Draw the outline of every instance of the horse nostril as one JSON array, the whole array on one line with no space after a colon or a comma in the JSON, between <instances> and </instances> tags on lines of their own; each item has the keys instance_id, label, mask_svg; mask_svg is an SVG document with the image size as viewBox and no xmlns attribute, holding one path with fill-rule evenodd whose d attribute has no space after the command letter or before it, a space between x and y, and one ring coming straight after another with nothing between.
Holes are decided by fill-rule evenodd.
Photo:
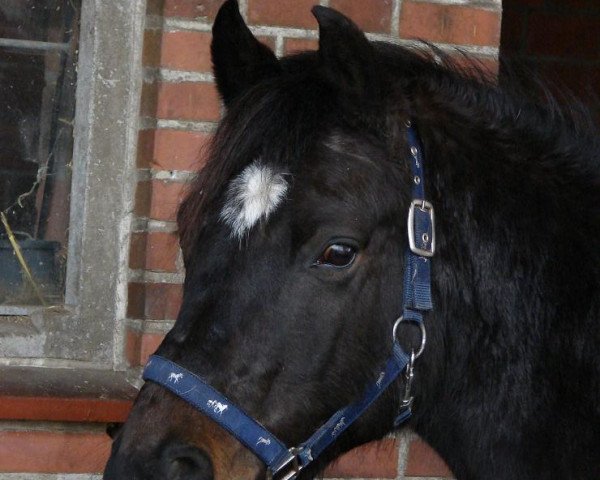
<instances>
[{"instance_id":1,"label":"horse nostril","mask_svg":"<svg viewBox=\"0 0 600 480\"><path fill-rule=\"evenodd\" d=\"M163 455L165 475L166 479L171 480L213 480L213 473L212 462L206 453L196 447L189 445L170 445L165 450Z\"/></svg>"}]
</instances>

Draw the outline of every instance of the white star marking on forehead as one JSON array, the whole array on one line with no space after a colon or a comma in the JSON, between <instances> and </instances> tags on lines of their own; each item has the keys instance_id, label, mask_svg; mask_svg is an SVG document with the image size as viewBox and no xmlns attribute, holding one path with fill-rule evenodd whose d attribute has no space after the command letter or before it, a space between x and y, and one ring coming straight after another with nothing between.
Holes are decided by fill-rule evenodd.
<instances>
[{"instance_id":1,"label":"white star marking on forehead","mask_svg":"<svg viewBox=\"0 0 600 480\"><path fill-rule=\"evenodd\" d=\"M285 196L288 186L282 173L278 173L270 165L262 164L258 159L245 168L242 173L232 180L227 190L226 197L226 202L220 216L225 223L230 226L234 237L241 238L246 233L260 220L269 216L281 202Z\"/></svg>"}]
</instances>

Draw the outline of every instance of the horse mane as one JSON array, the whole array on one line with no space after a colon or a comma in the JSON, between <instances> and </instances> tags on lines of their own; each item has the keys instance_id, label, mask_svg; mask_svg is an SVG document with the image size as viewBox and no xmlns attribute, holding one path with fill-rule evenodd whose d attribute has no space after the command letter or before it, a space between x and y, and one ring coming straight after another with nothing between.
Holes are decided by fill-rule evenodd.
<instances>
[{"instance_id":1,"label":"horse mane","mask_svg":"<svg viewBox=\"0 0 600 480\"><path fill-rule=\"evenodd\" d=\"M531 163L534 159L547 175L549 184L557 188L567 188L566 194L590 195L583 202L594 207L594 217L600 218L600 136L590 111L572 95L563 90L558 97L547 84L530 75L526 76L532 88L523 87L523 72L506 63L500 65L500 79L478 61L457 50L457 55L450 55L425 42L422 49L412 49L375 41L375 50L386 78L382 83L392 88L391 102L397 102L400 106L384 108L383 113L389 117L401 111L430 126L424 134L443 135L460 135L470 138L472 143L513 153L508 157ZM212 205L219 197L228 180L252 160L261 156L276 160L293 172L294 165L325 128L336 122L353 123L347 115L340 115L339 106L323 100L327 93L318 73L316 52L305 52L281 59L284 74L255 86L229 108L209 146L209 161L191 185L178 213L180 240L186 265L192 260L194 248ZM385 122L372 117L373 130L381 129ZM403 103L397 92L406 98Z\"/></svg>"}]
</instances>

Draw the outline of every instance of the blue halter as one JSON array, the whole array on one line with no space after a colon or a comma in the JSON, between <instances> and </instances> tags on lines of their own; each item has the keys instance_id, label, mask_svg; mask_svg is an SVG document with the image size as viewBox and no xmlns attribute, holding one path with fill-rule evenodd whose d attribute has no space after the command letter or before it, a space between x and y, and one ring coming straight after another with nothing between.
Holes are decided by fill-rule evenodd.
<instances>
[{"instance_id":1,"label":"blue halter","mask_svg":"<svg viewBox=\"0 0 600 480\"><path fill-rule=\"evenodd\" d=\"M241 409L195 374L164 358L153 354L146 366L143 375L144 380L155 382L189 403L228 431L266 464L268 479L289 480L296 478L299 472L320 456L355 420L359 418L401 373L405 372L405 393L395 423L396 427L411 416L412 398L410 394L415 359L423 352L426 340L422 313L432 309L429 258L433 256L435 249L434 217L432 205L425 200L422 150L415 128L406 122L412 172L413 191L408 216L409 247L406 253L403 291L403 313L394 323L392 353L375 381L366 390L361 399L339 410L307 440L298 446L290 448ZM405 353L397 342L396 331L401 322L415 322L421 329L421 346L417 352Z\"/></svg>"}]
</instances>

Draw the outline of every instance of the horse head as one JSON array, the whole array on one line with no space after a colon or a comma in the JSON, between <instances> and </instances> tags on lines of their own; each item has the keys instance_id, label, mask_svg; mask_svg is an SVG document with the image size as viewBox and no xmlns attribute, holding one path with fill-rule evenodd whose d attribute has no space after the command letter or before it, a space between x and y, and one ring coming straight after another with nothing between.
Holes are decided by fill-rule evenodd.
<instances>
[{"instance_id":1,"label":"horse head","mask_svg":"<svg viewBox=\"0 0 600 480\"><path fill-rule=\"evenodd\" d=\"M407 115L399 102L391 109L382 103L385 86L371 44L351 21L330 9L314 8L320 29L319 52L279 61L270 50L256 40L242 20L234 1L223 6L214 24L212 51L217 86L228 111L215 137L210 164L179 212L186 271L183 305L175 325L157 352L199 375L290 445L306 438L336 410L354 399L374 377L392 348L392 327L401 309L403 253L406 241L405 211L409 201L409 169L403 158L406 146L398 133L386 125L387 115ZM264 471L260 463L227 433L181 400L156 385L148 384L141 391L128 421L116 440L105 478L258 478ZM401 394L397 387L382 397L327 456L385 434L391 427Z\"/></svg>"},{"instance_id":2,"label":"horse head","mask_svg":"<svg viewBox=\"0 0 600 480\"><path fill-rule=\"evenodd\" d=\"M319 26L319 50L279 59L252 35L232 0L222 6L213 26L212 56L216 83L227 111L213 139L208 165L199 175L181 207L178 219L186 272L183 301L176 323L156 353L200 378L224 396L207 401L211 418L153 381L144 384L125 425L116 436L104 479L257 479L265 476L265 465L212 417L228 415L236 405L289 446L304 441L339 409L355 401L370 384L379 382L380 367L393 352L393 326L402 311L411 191L422 180L412 174L406 124L413 119L423 140L427 196L436 208L438 254L432 263L433 295L444 309L426 316L427 348L415 366L413 427L442 453L456 474L468 478L536 478L526 459L545 469L541 449L553 430L538 425L535 415L552 411L549 394L535 394L536 385L551 386L554 362L563 358L539 321L568 304L563 289L554 289L549 303L538 285L579 283L584 290L598 284L587 263L569 257L578 267L564 271L548 260L566 251L567 243L544 241L569 222L568 211L580 213L583 201L563 210L545 192L542 179L550 164L528 166L517 170L516 148L507 138L521 138L523 147L532 149L563 140L549 126L541 142L540 111L504 99L494 83L467 77L408 49L371 43L349 19L325 6L312 9ZM403 399L404 381L402 375L299 478L308 479L337 454L390 432ZM395 334L406 353L419 349L420 329L402 325ZM166 380L182 386L182 372L173 370ZM589 240L577 242L569 233L572 243L593 255ZM547 206L563 220L539 215ZM342 418L332 429L334 435L347 427ZM530 308L523 306L521 294L534 298ZM585 441L592 446L599 436L590 433ZM571 271L576 270L586 281L576 282ZM573 390L595 388L588 381ZM591 464L582 448L581 464ZM268 444L271 439L259 436L257 444ZM577 405L590 411L591 402Z\"/></svg>"}]
</instances>

